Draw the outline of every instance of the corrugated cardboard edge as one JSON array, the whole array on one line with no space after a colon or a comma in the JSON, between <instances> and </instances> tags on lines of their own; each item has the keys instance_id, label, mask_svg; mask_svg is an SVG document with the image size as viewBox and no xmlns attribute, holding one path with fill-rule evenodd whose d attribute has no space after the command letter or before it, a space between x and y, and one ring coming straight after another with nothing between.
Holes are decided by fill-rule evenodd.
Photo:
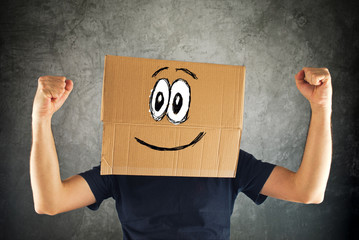
<instances>
[{"instance_id":1,"label":"corrugated cardboard edge","mask_svg":"<svg viewBox=\"0 0 359 240\"><path fill-rule=\"evenodd\" d=\"M109 175L113 174L113 170L112 165L110 165L103 155L103 153L101 153L101 161L100 174L103 175ZM102 87L101 106L101 122L103 122L104 110L104 97L105 85L106 67L106 62L107 54L104 59L104 64L103 83ZM102 125L104 128L104 123ZM103 143L102 146L103 148ZM102 149L101 151L103 151Z\"/></svg>"},{"instance_id":2,"label":"corrugated cardboard edge","mask_svg":"<svg viewBox=\"0 0 359 240\"><path fill-rule=\"evenodd\" d=\"M106 67L106 62L107 54L104 59L104 66L103 81L102 89L101 104L101 121L103 121L104 113L103 114L104 110L104 89L105 83Z\"/></svg>"},{"instance_id":3,"label":"corrugated cardboard edge","mask_svg":"<svg viewBox=\"0 0 359 240\"><path fill-rule=\"evenodd\" d=\"M239 159L240 147L241 140L243 133L243 125L244 105L245 85L246 87L245 82L246 68L245 66L241 66L243 67L243 89L241 89L242 93L242 94L239 95L243 97L240 100L240 101L242 104L243 105L239 106L239 109L243 109L243 113L240 116L240 121L241 125L239 126L240 134L238 145L239 146L238 149L237 153L238 159L237 159L235 168L233 178L237 177L236 176L238 164Z\"/></svg>"},{"instance_id":4,"label":"corrugated cardboard edge","mask_svg":"<svg viewBox=\"0 0 359 240\"><path fill-rule=\"evenodd\" d=\"M243 111L241 115L240 116L240 123L241 123L239 127L241 132L240 141L241 139L243 128L243 123L244 107L244 103L245 87L245 82L246 68L245 66L241 66L243 67L243 89L240 90L242 91L240 95L241 96L243 97L240 100L240 101L242 104L243 105L239 106L239 109L243 109Z\"/></svg>"}]
</instances>

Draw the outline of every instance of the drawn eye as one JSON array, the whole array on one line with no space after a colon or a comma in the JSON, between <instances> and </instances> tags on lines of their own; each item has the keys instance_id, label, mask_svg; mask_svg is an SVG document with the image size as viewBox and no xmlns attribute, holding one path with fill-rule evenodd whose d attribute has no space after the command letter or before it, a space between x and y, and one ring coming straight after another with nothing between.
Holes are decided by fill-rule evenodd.
<instances>
[{"instance_id":1,"label":"drawn eye","mask_svg":"<svg viewBox=\"0 0 359 240\"><path fill-rule=\"evenodd\" d=\"M171 123L175 124L179 124L187 120L188 113L190 105L190 87L186 81L182 79L178 79L173 82L173 83L170 90L170 98L167 113L168 118Z\"/></svg>"},{"instance_id":2,"label":"drawn eye","mask_svg":"<svg viewBox=\"0 0 359 240\"><path fill-rule=\"evenodd\" d=\"M151 114L154 120L159 121L161 120L166 113L167 108L168 106L170 91L170 87L169 83L167 79L159 79L154 86L154 87L151 93L150 98L149 105Z\"/></svg>"}]
</instances>

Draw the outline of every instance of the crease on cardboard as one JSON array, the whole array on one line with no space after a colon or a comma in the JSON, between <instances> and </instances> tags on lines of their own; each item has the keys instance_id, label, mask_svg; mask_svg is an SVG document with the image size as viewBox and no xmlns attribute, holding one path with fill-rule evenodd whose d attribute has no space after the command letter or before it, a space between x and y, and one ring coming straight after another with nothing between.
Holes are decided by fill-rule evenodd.
<instances>
[{"instance_id":1,"label":"crease on cardboard","mask_svg":"<svg viewBox=\"0 0 359 240\"><path fill-rule=\"evenodd\" d=\"M129 160L130 152L130 143L131 139L130 141L131 131L131 125L129 125L127 133L128 133L128 137L126 137L130 140L128 141L127 142L127 146L126 150L127 149L126 153L127 157L126 155L127 160L126 165L126 173L128 173Z\"/></svg>"},{"instance_id":2,"label":"crease on cardboard","mask_svg":"<svg viewBox=\"0 0 359 240\"><path fill-rule=\"evenodd\" d=\"M107 174L109 174L107 173L111 174L113 173L113 169L111 165L109 165L109 164L105 157L102 156L101 161L101 172L103 172ZM105 165L105 166L102 165L106 164Z\"/></svg>"},{"instance_id":3,"label":"crease on cardboard","mask_svg":"<svg viewBox=\"0 0 359 240\"><path fill-rule=\"evenodd\" d=\"M216 169L217 173L216 176L218 177L219 172L219 168L220 154L221 139L222 137L222 128L218 129L220 130L218 145L217 150L217 156Z\"/></svg>"},{"instance_id":4,"label":"crease on cardboard","mask_svg":"<svg viewBox=\"0 0 359 240\"><path fill-rule=\"evenodd\" d=\"M235 105L237 104L233 104L232 106L231 104L231 111L233 115L234 118L237 118L237 114L235 113L237 113ZM234 85L232 89L230 90L233 92L237 91L237 84L238 83L234 82ZM234 97L233 101L236 102L237 102L236 99L237 101L237 97L234 93ZM237 70L236 73L237 75Z\"/></svg>"},{"instance_id":5,"label":"crease on cardboard","mask_svg":"<svg viewBox=\"0 0 359 240\"><path fill-rule=\"evenodd\" d=\"M178 152L176 153L175 151L174 155L174 159L173 166L174 170L173 168L174 174L174 176L177 176L178 162ZM177 129L176 131L176 136L177 134Z\"/></svg>"},{"instance_id":6,"label":"crease on cardboard","mask_svg":"<svg viewBox=\"0 0 359 240\"><path fill-rule=\"evenodd\" d=\"M179 155L179 151L177 151L175 155L176 157L176 170L175 168L176 172L175 170L175 176L179 175L178 174L178 163ZM176 140L177 140L176 144L179 144L178 133L178 129L176 129Z\"/></svg>"},{"instance_id":7,"label":"crease on cardboard","mask_svg":"<svg viewBox=\"0 0 359 240\"><path fill-rule=\"evenodd\" d=\"M223 107L224 92L224 84L222 80L221 83L221 91L222 89L221 96L221 104ZM219 125L221 129L223 126L223 112L224 106L223 108L222 106L221 111L220 125Z\"/></svg>"},{"instance_id":8,"label":"crease on cardboard","mask_svg":"<svg viewBox=\"0 0 359 240\"><path fill-rule=\"evenodd\" d=\"M220 177L218 176L223 175L224 170L222 168L221 170L221 165L222 165L224 160L223 155L222 153L221 156L219 159L217 169L217 177ZM220 146L219 152L221 153L223 150L222 151L223 145L224 144L220 144L219 148ZM221 137L219 138L222 138L222 130L221 133ZM238 162L238 159L237 160Z\"/></svg>"},{"instance_id":9,"label":"crease on cardboard","mask_svg":"<svg viewBox=\"0 0 359 240\"><path fill-rule=\"evenodd\" d=\"M240 112L240 108L239 106L235 106L238 104L233 104L233 108L235 115L238 119L240 119L240 115L239 110ZM239 92L241 91L240 86L240 85L239 81L235 81L235 86L234 91ZM239 100L240 94L234 94L236 99L235 100L236 103L240 102ZM237 73L237 77L239 80L240 76L240 72L238 69ZM242 107L241 109L243 109Z\"/></svg>"},{"instance_id":10,"label":"crease on cardboard","mask_svg":"<svg viewBox=\"0 0 359 240\"><path fill-rule=\"evenodd\" d=\"M116 124L113 124L113 129L112 144L112 148L110 149L114 149L115 144L116 128ZM111 151L112 157L112 165L110 166L114 166L114 152L113 150ZM111 173L113 173L113 168L111 168Z\"/></svg>"},{"instance_id":11,"label":"crease on cardboard","mask_svg":"<svg viewBox=\"0 0 359 240\"><path fill-rule=\"evenodd\" d=\"M122 121L123 122L107 122L110 123L114 123L118 125L128 125L137 126L141 126L162 127L170 127L173 125L165 124L153 123L153 124L135 123L126 122ZM227 127L207 126L193 125L189 126L188 125L184 126L176 126L176 128L181 129L179 128L203 129L204 127L210 129L220 129L218 128L225 129L242 129L239 127L233 127L229 126Z\"/></svg>"},{"instance_id":12,"label":"crease on cardboard","mask_svg":"<svg viewBox=\"0 0 359 240\"><path fill-rule=\"evenodd\" d=\"M202 166L203 154L205 142L205 138L204 137L202 144L201 154L200 161L199 176L201 176Z\"/></svg>"},{"instance_id":13,"label":"crease on cardboard","mask_svg":"<svg viewBox=\"0 0 359 240\"><path fill-rule=\"evenodd\" d=\"M223 109L225 109L222 106L221 111L221 115L219 128L220 130L220 135L217 150L217 161L216 165L217 173L216 175L218 178L219 174L219 169L221 158L220 160L220 155L221 151L220 150L222 137L223 117ZM221 105L223 106L224 92L224 83L225 82L221 81Z\"/></svg>"}]
</instances>

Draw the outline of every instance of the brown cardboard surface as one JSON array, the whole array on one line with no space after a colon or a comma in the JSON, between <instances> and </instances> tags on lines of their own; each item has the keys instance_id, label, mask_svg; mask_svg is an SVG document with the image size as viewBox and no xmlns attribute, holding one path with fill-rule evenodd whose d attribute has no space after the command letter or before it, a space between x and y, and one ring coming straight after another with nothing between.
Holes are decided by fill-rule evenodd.
<instances>
[{"instance_id":1,"label":"brown cardboard surface","mask_svg":"<svg viewBox=\"0 0 359 240\"><path fill-rule=\"evenodd\" d=\"M103 137L101 163L101 174L178 176L219 177L235 177L243 122L243 113L245 74L245 67L226 65L173 61L115 56L106 56L103 84L101 118L103 122ZM178 150L173 148L180 146Z\"/></svg>"}]
</instances>

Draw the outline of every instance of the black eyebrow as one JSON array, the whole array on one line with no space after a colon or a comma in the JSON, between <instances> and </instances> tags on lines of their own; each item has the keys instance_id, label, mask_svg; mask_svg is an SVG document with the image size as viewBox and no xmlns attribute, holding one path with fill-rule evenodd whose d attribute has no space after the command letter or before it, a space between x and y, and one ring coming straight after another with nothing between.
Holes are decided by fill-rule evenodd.
<instances>
[{"instance_id":1,"label":"black eyebrow","mask_svg":"<svg viewBox=\"0 0 359 240\"><path fill-rule=\"evenodd\" d=\"M185 68L176 68L176 71L183 71L191 76L195 79L198 79L196 75L197 74L195 74L189 70Z\"/></svg>"},{"instance_id":2,"label":"black eyebrow","mask_svg":"<svg viewBox=\"0 0 359 240\"><path fill-rule=\"evenodd\" d=\"M164 67L157 70L157 71L153 73L152 77L154 77L160 72L164 70L168 69L168 67Z\"/></svg>"}]
</instances>

